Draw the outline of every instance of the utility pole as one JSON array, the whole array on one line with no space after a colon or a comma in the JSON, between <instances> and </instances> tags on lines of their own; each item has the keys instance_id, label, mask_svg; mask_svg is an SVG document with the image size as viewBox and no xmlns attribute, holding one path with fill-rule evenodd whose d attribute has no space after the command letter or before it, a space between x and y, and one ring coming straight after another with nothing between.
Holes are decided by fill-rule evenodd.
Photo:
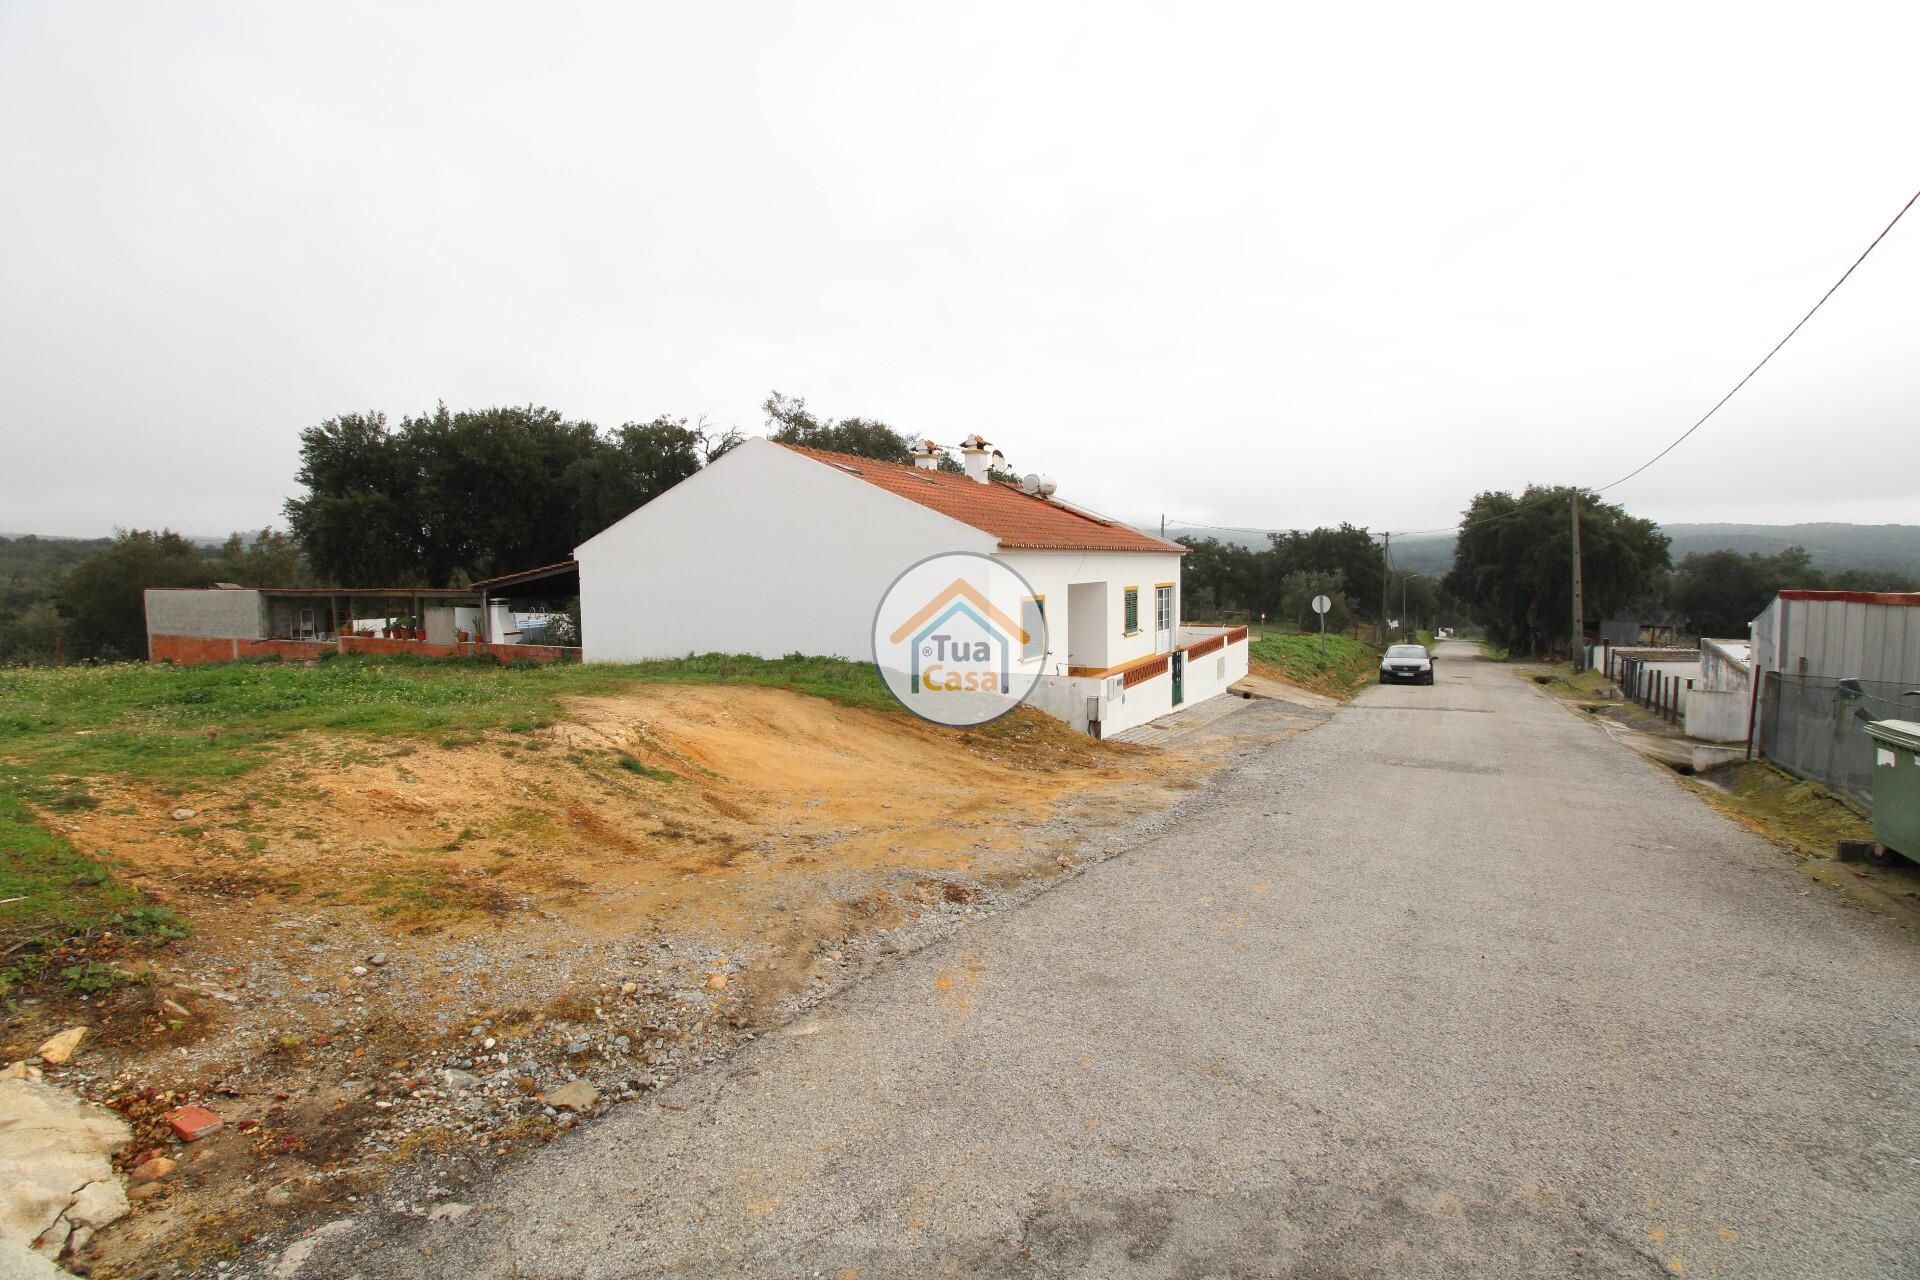
<instances>
[{"instance_id":1,"label":"utility pole","mask_svg":"<svg viewBox=\"0 0 1920 1280\"><path fill-rule=\"evenodd\" d=\"M1409 574L1402 574L1402 614L1401 623L1402 641L1410 638L1408 624L1407 595Z\"/></svg>"},{"instance_id":2,"label":"utility pole","mask_svg":"<svg viewBox=\"0 0 1920 1280\"><path fill-rule=\"evenodd\" d=\"M1166 518L1163 512L1160 517L1160 537L1165 540Z\"/></svg>"},{"instance_id":3,"label":"utility pole","mask_svg":"<svg viewBox=\"0 0 1920 1280\"><path fill-rule=\"evenodd\" d=\"M1383 532L1383 576L1380 623L1380 638L1382 643L1386 643L1389 605L1389 596L1391 572L1390 547L1391 532Z\"/></svg>"},{"instance_id":4,"label":"utility pole","mask_svg":"<svg viewBox=\"0 0 1920 1280\"><path fill-rule=\"evenodd\" d=\"M1583 590L1580 537L1580 493L1576 488L1572 495L1572 636L1570 648L1573 669L1576 674L1584 670L1584 645Z\"/></svg>"}]
</instances>

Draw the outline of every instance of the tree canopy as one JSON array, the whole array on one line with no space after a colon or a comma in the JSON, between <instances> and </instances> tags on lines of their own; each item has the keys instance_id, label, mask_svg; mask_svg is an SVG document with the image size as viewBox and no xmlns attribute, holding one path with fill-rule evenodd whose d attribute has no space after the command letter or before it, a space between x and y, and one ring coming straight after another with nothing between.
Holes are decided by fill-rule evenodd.
<instances>
[{"instance_id":1,"label":"tree canopy","mask_svg":"<svg viewBox=\"0 0 1920 1280\"><path fill-rule=\"evenodd\" d=\"M1688 553L1673 572L1669 603L1686 627L1702 636L1746 637L1751 622L1782 589L1813 589L1885 591L1915 591L1915 580L1895 572L1855 569L1824 573L1814 566L1812 555L1805 547L1791 546L1771 555L1752 552L1743 555L1731 550Z\"/></svg>"},{"instance_id":2,"label":"tree canopy","mask_svg":"<svg viewBox=\"0 0 1920 1280\"><path fill-rule=\"evenodd\" d=\"M218 580L213 566L194 543L176 532L135 530L120 532L109 547L77 565L61 579L54 600L81 656L126 659L143 658L146 654L145 589L160 587L205 587Z\"/></svg>"},{"instance_id":3,"label":"tree canopy","mask_svg":"<svg viewBox=\"0 0 1920 1280\"><path fill-rule=\"evenodd\" d=\"M912 461L912 440L880 420L855 417L834 420L817 416L808 409L805 400L773 391L763 403L770 440L904 464Z\"/></svg>"},{"instance_id":4,"label":"tree canopy","mask_svg":"<svg viewBox=\"0 0 1920 1280\"><path fill-rule=\"evenodd\" d=\"M341 415L303 431L298 483L307 491L285 505L293 535L318 577L330 584L443 586L570 559L576 546L739 443L738 432L711 433L703 423L660 417L645 423L628 422L610 434L539 405L452 412L443 403L430 414L404 418L393 428L383 413Z\"/></svg>"},{"instance_id":5,"label":"tree canopy","mask_svg":"<svg viewBox=\"0 0 1920 1280\"><path fill-rule=\"evenodd\" d=\"M1266 548L1257 549L1208 537L1183 537L1178 540L1190 549L1181 566L1185 603L1192 616L1261 615L1307 627L1318 625L1309 605L1315 594L1327 594L1335 603L1328 625L1339 629L1356 618L1379 619L1385 570L1382 548L1366 528L1346 525L1269 534ZM1450 604L1432 587L1409 596L1409 603L1420 605L1419 616L1430 621ZM1392 608L1398 612L1400 596L1396 588Z\"/></svg>"},{"instance_id":6,"label":"tree canopy","mask_svg":"<svg viewBox=\"0 0 1920 1280\"><path fill-rule=\"evenodd\" d=\"M1469 507L1456 544L1453 566L1442 585L1467 605L1495 644L1544 656L1566 642L1572 631L1572 497L1577 491L1582 499L1580 528L1584 615L1599 618L1660 595L1669 565L1668 539L1654 522L1629 515L1621 506L1601 502L1596 493L1565 487L1530 486L1519 498L1504 492L1482 492Z\"/></svg>"}]
</instances>

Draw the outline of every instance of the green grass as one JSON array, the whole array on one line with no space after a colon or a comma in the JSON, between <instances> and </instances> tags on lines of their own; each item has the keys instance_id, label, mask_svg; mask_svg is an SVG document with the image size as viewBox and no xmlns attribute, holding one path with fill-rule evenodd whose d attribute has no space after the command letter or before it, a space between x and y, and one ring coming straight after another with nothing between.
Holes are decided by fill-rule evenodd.
<instances>
[{"instance_id":1,"label":"green grass","mask_svg":"<svg viewBox=\"0 0 1920 1280\"><path fill-rule=\"evenodd\" d=\"M649 766L630 754L620 753L615 756L614 762L618 768L655 781L666 782L679 782L679 776L669 771Z\"/></svg>"},{"instance_id":2,"label":"green grass","mask_svg":"<svg viewBox=\"0 0 1920 1280\"><path fill-rule=\"evenodd\" d=\"M1270 635L1250 642L1251 659L1275 669L1288 680L1305 688L1339 697L1347 697L1378 676L1379 649L1341 635L1326 635L1326 660L1321 659L1321 638L1317 635Z\"/></svg>"},{"instance_id":3,"label":"green grass","mask_svg":"<svg viewBox=\"0 0 1920 1280\"><path fill-rule=\"evenodd\" d=\"M1599 699L1613 685L1599 670L1592 668L1576 674L1570 662L1528 664L1521 672L1557 695L1583 700Z\"/></svg>"},{"instance_id":4,"label":"green grass","mask_svg":"<svg viewBox=\"0 0 1920 1280\"><path fill-rule=\"evenodd\" d=\"M43 827L24 798L21 778L0 775L0 954L8 957L7 969L0 973L0 995L17 979L36 973L43 954L74 941L112 932L125 937L163 939L186 936L187 929L173 913L147 902L140 894L118 882L102 858L81 854L62 838Z\"/></svg>"},{"instance_id":5,"label":"green grass","mask_svg":"<svg viewBox=\"0 0 1920 1280\"><path fill-rule=\"evenodd\" d=\"M25 668L0 671L0 761L48 779L114 774L160 784L214 780L243 774L264 763L273 745L295 732L321 731L381 738L477 741L477 734L503 727L522 734L553 722L568 697L613 694L638 685L673 683L748 685L782 688L871 709L898 709L871 664L795 656L776 660L708 655L630 665L501 665L494 662L342 656L307 666L277 663L234 663L187 667L135 664L94 668Z\"/></svg>"},{"instance_id":6,"label":"green grass","mask_svg":"<svg viewBox=\"0 0 1920 1280\"><path fill-rule=\"evenodd\" d=\"M1725 771L1716 771L1716 778L1729 788L1733 807L1774 835L1810 855L1830 857L1838 840L1872 840L1872 822L1834 793L1816 783L1800 779L1768 763L1757 761L1725 767Z\"/></svg>"},{"instance_id":7,"label":"green grass","mask_svg":"<svg viewBox=\"0 0 1920 1280\"><path fill-rule=\"evenodd\" d=\"M97 805L86 780L111 775L170 790L246 774L266 763L275 745L305 731L466 745L495 729L527 736L559 719L565 698L611 694L651 684L720 684L783 688L877 711L899 709L871 664L795 656L775 660L708 655L630 665L510 665L478 661L341 656L309 666L268 662L179 667L170 665L0 669L0 901L0 932L0 956L12 955L16 977L30 954L109 931L158 937L185 935L180 921L114 879L109 852L85 855L42 825L35 811L71 812ZM387 888L389 900L415 908L433 905L443 894L398 881Z\"/></svg>"}]
</instances>

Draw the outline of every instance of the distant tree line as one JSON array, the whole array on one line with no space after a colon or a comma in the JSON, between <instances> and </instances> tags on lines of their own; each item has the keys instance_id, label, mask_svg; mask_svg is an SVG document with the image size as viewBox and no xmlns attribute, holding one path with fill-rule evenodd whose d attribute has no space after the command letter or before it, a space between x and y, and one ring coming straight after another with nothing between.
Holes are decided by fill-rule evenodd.
<instances>
[{"instance_id":1,"label":"distant tree line","mask_svg":"<svg viewBox=\"0 0 1920 1280\"><path fill-rule=\"evenodd\" d=\"M200 587L228 581L244 586L299 585L307 579L299 552L288 535L265 528L251 535L233 534L217 549L204 547L171 530L127 530L110 539L76 540L0 537L0 663L138 659L146 657L144 593L148 587Z\"/></svg>"},{"instance_id":2,"label":"distant tree line","mask_svg":"<svg viewBox=\"0 0 1920 1280\"><path fill-rule=\"evenodd\" d=\"M1182 565L1183 606L1196 619L1246 615L1311 628L1319 624L1310 604L1316 595L1326 594L1334 606L1327 619L1329 628L1343 630L1358 619L1379 620L1389 580L1381 546L1366 528L1346 525L1269 534L1267 547L1254 548L1209 537L1184 536L1177 540L1189 548ZM1444 606L1439 585L1430 578L1395 573L1386 596L1390 619L1404 612L1430 622Z\"/></svg>"},{"instance_id":3,"label":"distant tree line","mask_svg":"<svg viewBox=\"0 0 1920 1280\"><path fill-rule=\"evenodd\" d=\"M171 530L127 530L110 539L0 538L0 663L145 657L144 590L153 587L336 585L449 586L568 559L576 546L735 447L743 433L664 415L607 431L540 406L453 411L443 404L430 413L391 420L380 412L336 416L302 431L297 481L303 492L286 504L289 533L266 529L210 550ZM763 406L770 436L777 440L903 462L910 459L911 439L874 418L817 416L802 399L773 392Z\"/></svg>"},{"instance_id":4,"label":"distant tree line","mask_svg":"<svg viewBox=\"0 0 1920 1280\"><path fill-rule=\"evenodd\" d=\"M382 412L341 415L302 431L298 482L305 491L284 508L292 534L320 582L340 586L409 585L444 587L570 559L575 547L724 453L741 439L737 431L714 433L701 422L661 417L607 431L540 406L451 411L443 403L431 413L390 422Z\"/></svg>"},{"instance_id":5,"label":"distant tree line","mask_svg":"<svg viewBox=\"0 0 1920 1280\"><path fill-rule=\"evenodd\" d=\"M781 443L855 455L901 464L911 464L916 438L897 431L879 419L852 417L833 419L821 417L808 410L805 400L773 391L762 405L769 430L768 438ZM943 452L936 463L939 470L958 473L965 470L959 463Z\"/></svg>"},{"instance_id":6,"label":"distant tree line","mask_svg":"<svg viewBox=\"0 0 1920 1280\"><path fill-rule=\"evenodd\" d=\"M1920 585L1909 575L1880 569L1818 570L1806 548L1790 547L1776 553L1692 552L1672 567L1669 536L1651 521L1634 517L1590 491L1580 490L1583 615L1589 627L1603 619L1623 616L1673 624L1692 636L1747 636L1750 622L1779 591L1789 589L1915 591ZM1443 585L1463 601L1496 645L1541 656L1564 650L1571 631L1572 488L1534 486L1517 496L1503 492L1482 493L1468 509L1455 545L1453 566Z\"/></svg>"},{"instance_id":7,"label":"distant tree line","mask_svg":"<svg viewBox=\"0 0 1920 1280\"><path fill-rule=\"evenodd\" d=\"M1781 590L1804 589L1901 592L1920 591L1920 584L1913 577L1892 571L1851 569L1825 573L1814 567L1809 550L1794 545L1774 554L1740 553L1724 550L1686 554L1674 571L1667 602L1676 618L1689 630L1701 636L1745 637L1751 622Z\"/></svg>"},{"instance_id":8,"label":"distant tree line","mask_svg":"<svg viewBox=\"0 0 1920 1280\"><path fill-rule=\"evenodd\" d=\"M577 545L730 450L742 434L667 415L607 431L540 406L453 411L441 404L432 412L391 422L381 412L336 416L303 431L297 480L304 492L287 503L288 534L267 528L208 549L170 530L127 530L107 541L0 537L0 663L145 656L144 589L212 585L449 586L570 558ZM1534 486L1519 494L1482 492L1467 510L1445 578L1388 568L1374 534L1352 524L1270 534L1264 547L1184 536L1184 609L1194 619L1259 615L1311 629L1315 595L1332 598L1331 628L1386 616L1413 626L1478 621L1497 645L1542 655L1564 646L1571 629L1571 489ZM1822 573L1799 546L1772 554L1714 551L1689 554L1672 570L1667 537L1652 523L1581 490L1585 614L1589 620L1629 613L1681 622L1699 634L1739 635L1777 590L1793 587L1907 591L1920 587L1904 573L1854 569ZM876 418L817 415L803 399L772 391L761 406L772 440L902 463L910 462L915 439Z\"/></svg>"},{"instance_id":9,"label":"distant tree line","mask_svg":"<svg viewBox=\"0 0 1920 1280\"><path fill-rule=\"evenodd\" d=\"M444 587L569 559L575 547L732 449L744 438L738 430L714 431L705 422L662 416L607 431L540 406L453 411L441 404L433 413L390 421L381 412L342 415L302 431L298 482L306 492L285 504L290 530L319 580L330 585L416 585ZM774 392L762 404L769 436L774 440L901 463L911 460L912 439L875 418L818 416L803 399Z\"/></svg>"}]
</instances>

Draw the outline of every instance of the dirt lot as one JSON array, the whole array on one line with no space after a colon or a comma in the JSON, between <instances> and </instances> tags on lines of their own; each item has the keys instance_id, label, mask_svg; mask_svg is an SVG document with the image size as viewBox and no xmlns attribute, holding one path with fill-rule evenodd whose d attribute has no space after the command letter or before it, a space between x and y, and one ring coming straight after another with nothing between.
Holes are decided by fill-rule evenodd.
<instances>
[{"instance_id":1,"label":"dirt lot","mask_svg":"<svg viewBox=\"0 0 1920 1280\"><path fill-rule=\"evenodd\" d=\"M164 793L96 777L94 808L40 816L77 848L111 850L126 880L193 922L194 937L167 945L140 982L98 995L23 1001L0 1027L0 1048L16 1059L65 1025L92 1028L63 1081L127 1114L138 1134L123 1167L160 1151L183 1159L177 1172L136 1192L135 1214L96 1239L80 1262L98 1276L135 1275L224 1256L245 1240L366 1193L404 1165L415 1170L540 1140L604 1107L637 1098L827 994L880 957L1062 871L1100 828L1164 805L1207 770L1205 757L1093 742L1031 712L974 735L774 689L665 685L571 701L556 724L420 743L301 733L241 781ZM207 1104L226 1121L223 1131L185 1147L167 1137L160 1113L181 1101ZM443 1213L456 1190L425 1179L418 1211Z\"/></svg>"}]
</instances>

